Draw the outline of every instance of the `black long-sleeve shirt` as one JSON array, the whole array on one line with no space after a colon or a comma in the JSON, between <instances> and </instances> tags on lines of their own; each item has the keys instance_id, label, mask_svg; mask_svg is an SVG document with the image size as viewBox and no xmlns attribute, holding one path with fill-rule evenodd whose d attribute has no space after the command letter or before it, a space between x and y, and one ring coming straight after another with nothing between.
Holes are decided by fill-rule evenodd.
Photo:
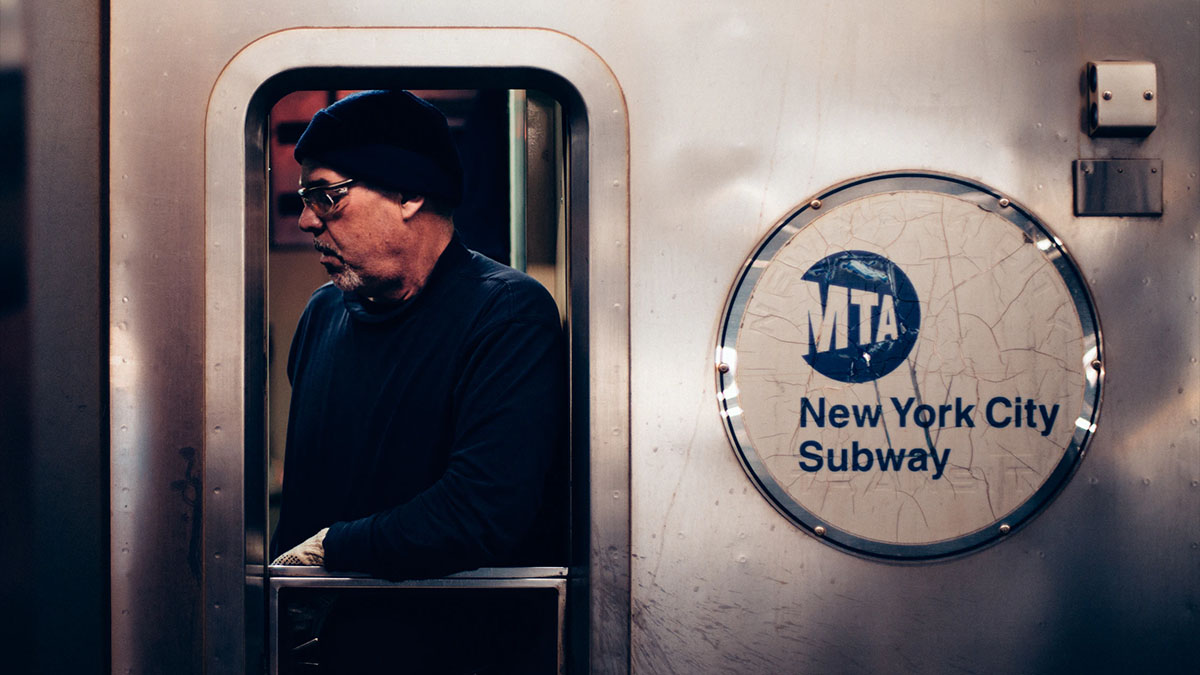
<instances>
[{"instance_id":1,"label":"black long-sleeve shirt","mask_svg":"<svg viewBox=\"0 0 1200 675\"><path fill-rule=\"evenodd\" d=\"M324 561L328 569L365 572L388 578L435 576L492 564L559 564L530 557L556 550L561 533L542 531L566 505L543 502L549 473L563 462L567 393L564 342L557 309L550 295L533 279L466 249L456 237L441 256L421 293L399 306L374 307L364 299L326 285L314 293L300 321L289 355L288 371L292 386L280 519L271 547L277 556L328 525ZM563 492L551 485L550 495Z\"/></svg>"}]
</instances>

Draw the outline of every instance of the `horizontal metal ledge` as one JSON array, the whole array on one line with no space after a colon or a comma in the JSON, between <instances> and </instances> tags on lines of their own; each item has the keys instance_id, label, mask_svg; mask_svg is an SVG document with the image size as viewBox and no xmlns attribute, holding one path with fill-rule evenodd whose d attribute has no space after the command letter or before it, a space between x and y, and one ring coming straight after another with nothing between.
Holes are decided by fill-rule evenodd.
<instances>
[{"instance_id":1,"label":"horizontal metal ledge","mask_svg":"<svg viewBox=\"0 0 1200 675\"><path fill-rule=\"evenodd\" d=\"M461 582L541 579L565 579L568 575L568 567L508 567L480 568L438 578L397 581L391 581L360 573L334 572L319 566L296 566L270 565L266 570L273 583L289 584L301 580L315 580L311 583L347 586L423 586L444 584L455 585ZM246 570L247 577L262 577L263 566L247 565Z\"/></svg>"}]
</instances>

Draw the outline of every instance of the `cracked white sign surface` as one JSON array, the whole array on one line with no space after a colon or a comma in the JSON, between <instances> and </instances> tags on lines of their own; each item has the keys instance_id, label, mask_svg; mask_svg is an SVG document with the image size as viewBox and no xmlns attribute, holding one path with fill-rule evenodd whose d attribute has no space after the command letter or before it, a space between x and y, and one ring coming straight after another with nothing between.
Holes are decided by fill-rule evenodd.
<instances>
[{"instance_id":1,"label":"cracked white sign surface","mask_svg":"<svg viewBox=\"0 0 1200 675\"><path fill-rule=\"evenodd\" d=\"M771 479L801 508L852 536L899 545L922 545L958 538L1000 522L1038 491L1070 446L1085 395L1088 342L1069 289L1051 259L1056 253L1045 239L1040 244L1008 220L965 199L937 192L901 191L868 195L827 210L802 228L767 261L742 311L736 342L736 369L731 374L745 438ZM877 277L907 278L920 311L906 316L900 295L868 285L857 289L820 272L835 263L866 280ZM863 375L873 351L915 333L915 340L882 376ZM840 355L860 355L840 381L809 364L826 355L836 377Z\"/></svg>"}]
</instances>

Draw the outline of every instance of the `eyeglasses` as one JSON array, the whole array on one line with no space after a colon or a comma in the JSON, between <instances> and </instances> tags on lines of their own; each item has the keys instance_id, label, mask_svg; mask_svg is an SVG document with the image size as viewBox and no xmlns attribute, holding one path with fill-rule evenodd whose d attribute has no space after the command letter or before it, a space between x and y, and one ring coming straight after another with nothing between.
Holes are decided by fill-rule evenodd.
<instances>
[{"instance_id":1,"label":"eyeglasses","mask_svg":"<svg viewBox=\"0 0 1200 675\"><path fill-rule=\"evenodd\" d=\"M298 191L299 196L304 204L310 208L319 217L325 217L332 213L340 202L348 193L351 186L356 182L355 178L330 184L301 188Z\"/></svg>"}]
</instances>

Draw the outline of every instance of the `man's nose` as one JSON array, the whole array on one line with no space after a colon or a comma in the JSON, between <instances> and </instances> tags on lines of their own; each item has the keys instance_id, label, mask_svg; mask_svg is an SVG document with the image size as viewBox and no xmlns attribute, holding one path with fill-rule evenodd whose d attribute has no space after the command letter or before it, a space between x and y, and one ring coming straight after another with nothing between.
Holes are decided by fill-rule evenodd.
<instances>
[{"instance_id":1,"label":"man's nose","mask_svg":"<svg viewBox=\"0 0 1200 675\"><path fill-rule=\"evenodd\" d=\"M305 204L299 218L299 225L300 229L306 232L313 233L319 232L324 226L323 222L316 216L311 207Z\"/></svg>"}]
</instances>

